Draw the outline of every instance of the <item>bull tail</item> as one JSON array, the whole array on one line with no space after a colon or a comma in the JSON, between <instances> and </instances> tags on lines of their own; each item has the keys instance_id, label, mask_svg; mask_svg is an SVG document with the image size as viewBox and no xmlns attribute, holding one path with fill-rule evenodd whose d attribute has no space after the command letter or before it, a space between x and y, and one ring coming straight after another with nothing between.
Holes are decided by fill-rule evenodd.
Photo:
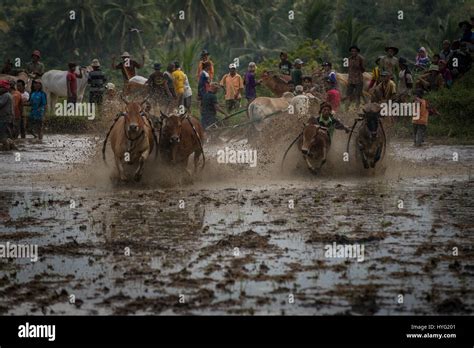
<instances>
[{"instance_id":1,"label":"bull tail","mask_svg":"<svg viewBox=\"0 0 474 348\"><path fill-rule=\"evenodd\" d=\"M203 163L201 167L201 171L204 169L205 165L205 157L202 143L201 138L198 133L191 121L189 117L190 116L186 116L186 118L192 128L197 139L200 147L203 160Z\"/></svg>"},{"instance_id":2,"label":"bull tail","mask_svg":"<svg viewBox=\"0 0 474 348\"><path fill-rule=\"evenodd\" d=\"M355 119L354 122L353 126L351 127L351 131L349 136L346 148L346 152L349 153L349 151L350 141L355 127L358 121L359 120Z\"/></svg>"},{"instance_id":3,"label":"bull tail","mask_svg":"<svg viewBox=\"0 0 474 348\"><path fill-rule=\"evenodd\" d=\"M107 165L106 158L106 147L108 139L109 136L116 123L121 116L123 116L123 114L118 114L112 125L106 135L105 139L103 143L102 152L102 157L105 164Z\"/></svg>"},{"instance_id":4,"label":"bull tail","mask_svg":"<svg viewBox=\"0 0 474 348\"><path fill-rule=\"evenodd\" d=\"M380 119L379 120L379 121L383 136L383 149L381 159L383 159L385 155L386 149L386 135L384 129L384 128Z\"/></svg>"},{"instance_id":5,"label":"bull tail","mask_svg":"<svg viewBox=\"0 0 474 348\"><path fill-rule=\"evenodd\" d=\"M283 169L283 165L286 158L287 154L291 148L297 141L302 136L303 132L301 132L293 141L289 146L285 152L281 162L281 172Z\"/></svg>"}]
</instances>

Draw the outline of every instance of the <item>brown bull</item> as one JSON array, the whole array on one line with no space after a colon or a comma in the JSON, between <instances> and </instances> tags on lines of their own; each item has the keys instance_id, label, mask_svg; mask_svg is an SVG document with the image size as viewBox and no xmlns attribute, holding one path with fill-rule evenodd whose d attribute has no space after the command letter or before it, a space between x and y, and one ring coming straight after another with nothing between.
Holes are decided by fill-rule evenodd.
<instances>
[{"instance_id":1,"label":"brown bull","mask_svg":"<svg viewBox=\"0 0 474 348\"><path fill-rule=\"evenodd\" d=\"M188 160L190 155L194 153L194 171L196 174L199 161L201 154L203 157L202 169L205 164L205 160L202 146L203 136L203 129L199 121L193 117L189 116L188 114L180 115L174 113L169 115L161 114L161 119L162 125L160 131L160 139L159 144L161 157L164 162L168 164L175 165L187 171Z\"/></svg>"},{"instance_id":2,"label":"brown bull","mask_svg":"<svg viewBox=\"0 0 474 348\"><path fill-rule=\"evenodd\" d=\"M380 105L372 103L367 105L364 109L364 113L361 124L358 128L358 133L356 139L356 145L361 155L364 168L368 169L369 167L374 168L376 163L383 157L386 145L386 139L382 124L380 120Z\"/></svg>"},{"instance_id":3,"label":"brown bull","mask_svg":"<svg viewBox=\"0 0 474 348\"><path fill-rule=\"evenodd\" d=\"M327 155L330 145L330 141L327 128L311 123L305 126L299 140L298 145L299 150L301 151L308 167L313 173L317 174L327 160Z\"/></svg>"},{"instance_id":4,"label":"brown bull","mask_svg":"<svg viewBox=\"0 0 474 348\"><path fill-rule=\"evenodd\" d=\"M261 76L262 84L268 88L277 97L281 97L284 93L289 91L287 76L285 75L280 75L272 71L264 71Z\"/></svg>"},{"instance_id":5,"label":"brown bull","mask_svg":"<svg viewBox=\"0 0 474 348\"><path fill-rule=\"evenodd\" d=\"M134 180L139 181L143 173L144 164L150 154L153 150L155 138L153 132L153 127L150 121L146 117L142 116L141 109L141 105L135 102L128 102L124 100L126 104L126 112L118 116L108 133L104 142L103 149L103 157L105 162L105 149L109 135L111 140L111 146L114 153L115 163L121 180L126 182L127 178L124 169L124 165L136 165L137 167L134 176Z\"/></svg>"}]
</instances>

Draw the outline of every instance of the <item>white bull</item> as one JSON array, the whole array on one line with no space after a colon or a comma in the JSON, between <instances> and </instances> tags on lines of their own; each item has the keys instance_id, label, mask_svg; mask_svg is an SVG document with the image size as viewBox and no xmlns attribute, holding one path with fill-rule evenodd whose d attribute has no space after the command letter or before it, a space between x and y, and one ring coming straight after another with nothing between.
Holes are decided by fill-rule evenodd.
<instances>
[{"instance_id":1,"label":"white bull","mask_svg":"<svg viewBox=\"0 0 474 348\"><path fill-rule=\"evenodd\" d=\"M47 96L48 110L54 110L53 108L57 101L57 97L63 97L67 98L67 80L66 82L67 71L54 70L50 70L45 73L41 78L43 89ZM87 84L88 76L90 69L89 67L87 68L81 68L82 72L82 78L77 78L77 102L82 102ZM78 69L77 67L76 72L79 73Z\"/></svg>"},{"instance_id":2,"label":"white bull","mask_svg":"<svg viewBox=\"0 0 474 348\"><path fill-rule=\"evenodd\" d=\"M282 97L278 98L264 97L259 97L254 100L249 106L248 111L250 120L255 122L253 124L258 131L261 131L266 124L272 121L269 119L265 120L265 117L273 114L279 111L286 112L288 108L291 100L294 96L291 92L285 92Z\"/></svg>"}]
</instances>

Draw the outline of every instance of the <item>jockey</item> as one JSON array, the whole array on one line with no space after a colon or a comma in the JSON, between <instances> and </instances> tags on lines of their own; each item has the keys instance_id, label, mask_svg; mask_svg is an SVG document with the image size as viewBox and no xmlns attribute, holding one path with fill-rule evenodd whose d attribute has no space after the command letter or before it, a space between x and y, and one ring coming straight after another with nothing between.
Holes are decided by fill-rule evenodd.
<instances>
[{"instance_id":1,"label":"jockey","mask_svg":"<svg viewBox=\"0 0 474 348\"><path fill-rule=\"evenodd\" d=\"M318 125L327 129L330 141L331 141L335 129L344 130L349 134L350 129L343 124L340 120L335 117L335 114L330 104L326 102L323 102L320 107L320 114L318 118L313 116L309 119L309 123Z\"/></svg>"}]
</instances>

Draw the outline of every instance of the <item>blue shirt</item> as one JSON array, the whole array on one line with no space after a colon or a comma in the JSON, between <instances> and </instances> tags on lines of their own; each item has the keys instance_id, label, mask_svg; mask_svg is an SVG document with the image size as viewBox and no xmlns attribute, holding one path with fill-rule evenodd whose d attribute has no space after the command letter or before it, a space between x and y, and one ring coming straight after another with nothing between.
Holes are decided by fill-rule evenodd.
<instances>
[{"instance_id":1,"label":"blue shirt","mask_svg":"<svg viewBox=\"0 0 474 348\"><path fill-rule=\"evenodd\" d=\"M46 95L44 92L40 91L35 91L31 93L29 101L31 105L31 109L30 118L34 120L40 120L44 117L46 102Z\"/></svg>"}]
</instances>

